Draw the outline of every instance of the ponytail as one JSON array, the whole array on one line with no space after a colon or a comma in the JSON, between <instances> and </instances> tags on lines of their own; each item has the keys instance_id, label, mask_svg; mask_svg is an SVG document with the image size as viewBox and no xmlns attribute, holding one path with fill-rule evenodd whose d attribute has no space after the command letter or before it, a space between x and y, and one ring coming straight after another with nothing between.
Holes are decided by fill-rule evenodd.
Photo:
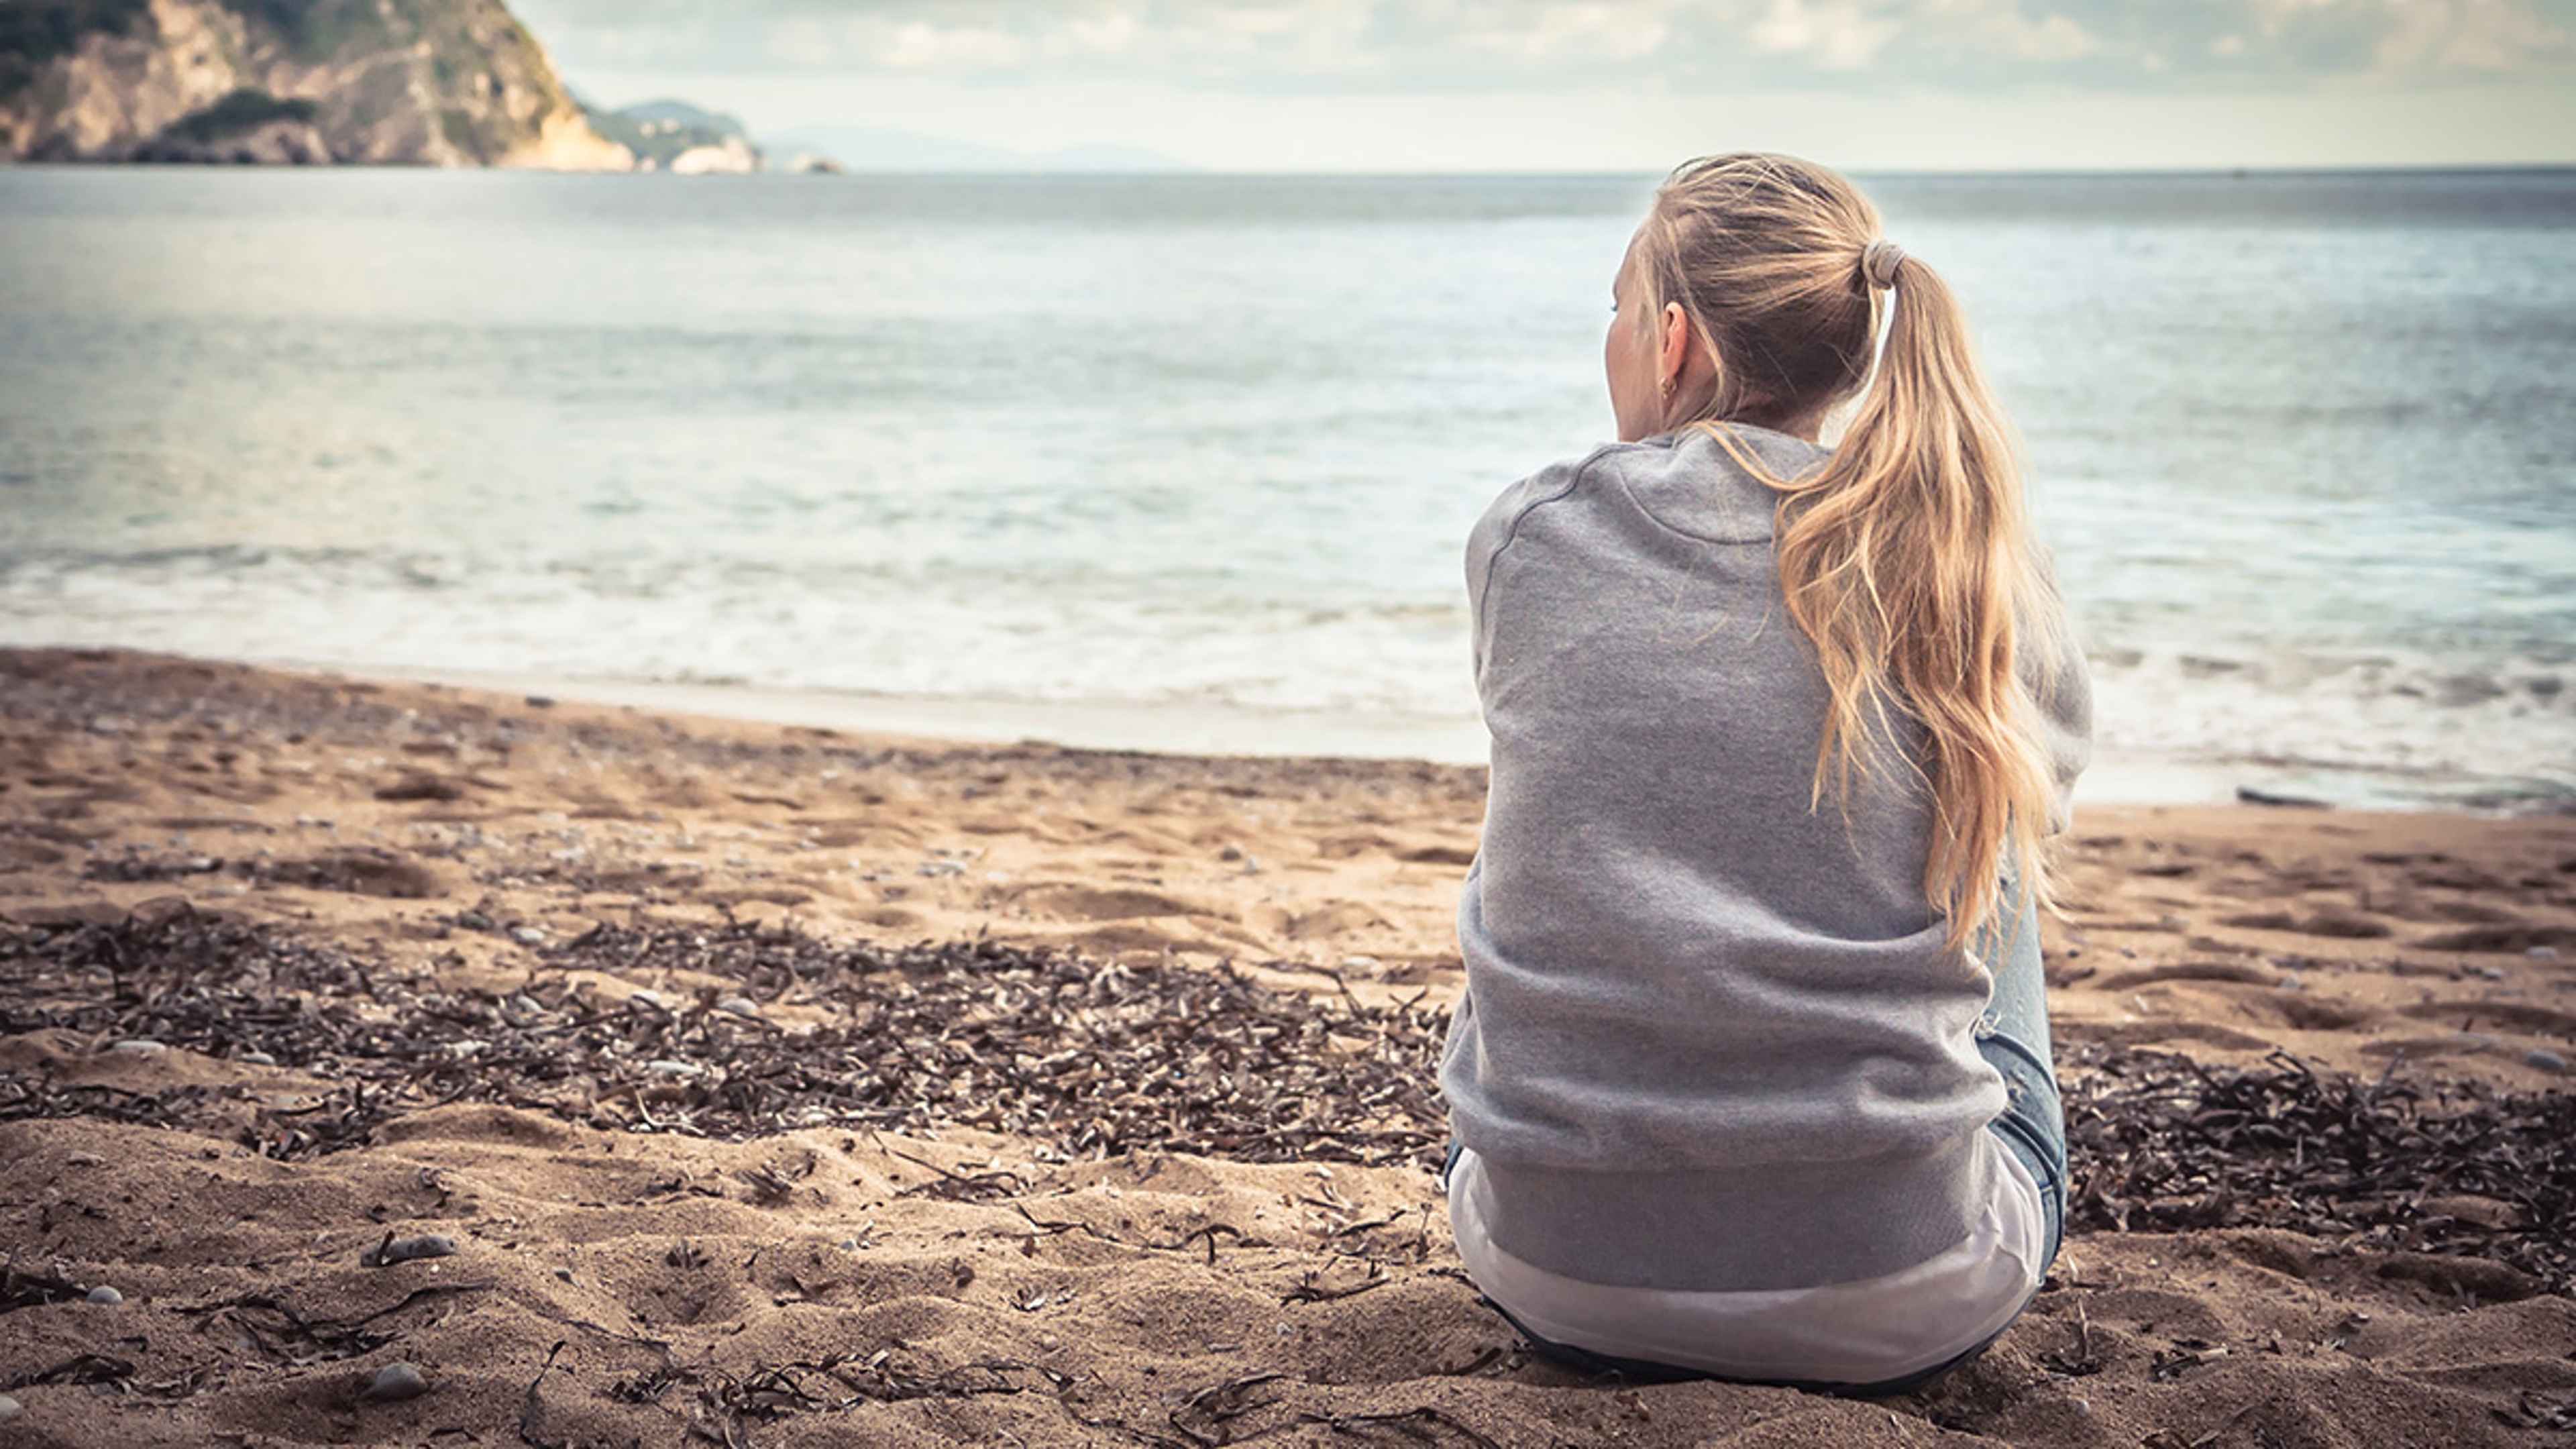
<instances>
[{"instance_id":1,"label":"ponytail","mask_svg":"<svg viewBox=\"0 0 2576 1449\"><path fill-rule=\"evenodd\" d=\"M2058 615L2043 603L2048 586L2030 546L2014 439L1978 368L1954 294L1927 264L1901 254L1890 270L1894 309L1877 371L1834 454L1820 472L1779 486L1778 569L1791 615L1815 645L1831 697L1814 780L1819 801L1829 781L1843 793L1864 767L1870 737L1888 738L1887 706L1894 700L1920 730L1933 814L1924 886L1928 902L1949 918L1954 948L2001 912L2003 875L2010 874L2044 904L2052 894L2041 843L2055 805L2055 784L2021 661L2059 655L2028 635Z\"/></svg>"},{"instance_id":2,"label":"ponytail","mask_svg":"<svg viewBox=\"0 0 2576 1449\"><path fill-rule=\"evenodd\" d=\"M1837 174L1787 157L1736 155L1689 163L1666 182L1639 240L1662 300L1680 301L1717 364L1718 386L1697 423L1779 495L1776 562L1790 615L1814 645L1830 697L1814 775L1811 809L1831 791L1840 801L1882 761L1905 761L1929 796L1932 833L1923 886L1927 904L1947 918L1954 950L2003 914L2005 876L2043 907L2054 898L2042 841L2057 802L2027 664L2063 657L2056 640L2032 637L2059 617L2028 532L2015 440L1976 363L1959 305L1937 272L1880 237L1876 210ZM1771 475L1726 425L1815 417L1857 392L1860 398L1840 443L1821 470L1792 480ZM1921 757L1900 747L1892 710L1920 732ZM1873 374L1871 348L1886 300L1894 304Z\"/></svg>"}]
</instances>

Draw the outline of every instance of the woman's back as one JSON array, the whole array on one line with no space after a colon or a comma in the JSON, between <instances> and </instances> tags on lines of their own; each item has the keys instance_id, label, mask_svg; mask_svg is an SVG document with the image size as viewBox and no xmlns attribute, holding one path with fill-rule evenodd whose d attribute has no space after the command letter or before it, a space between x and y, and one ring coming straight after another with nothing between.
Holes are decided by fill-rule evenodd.
<instances>
[{"instance_id":1,"label":"woman's back","mask_svg":"<svg viewBox=\"0 0 2576 1449\"><path fill-rule=\"evenodd\" d=\"M1810 808L1816 751L1829 698L1812 650L1782 605L1771 532L1779 494L1748 474L1708 430L1692 428L1549 469L1504 494L1473 534L1467 564L1493 769L1484 845L1461 904L1461 939L1471 984L1442 1072L1458 1133L1497 1185L1496 1243L1532 1264L1591 1282L1700 1289L1762 1289L1868 1277L1922 1260L1961 1238L1993 1187L1975 1136L2004 1106L2002 1085L1971 1043L1991 983L1955 949L1922 891L1931 815L1904 732L1838 807ZM2086 725L2080 668L2048 703L2061 780L2082 767ZM1795 478L1823 463L1817 444L1740 427L1732 436L1776 476Z\"/></svg>"}]
</instances>

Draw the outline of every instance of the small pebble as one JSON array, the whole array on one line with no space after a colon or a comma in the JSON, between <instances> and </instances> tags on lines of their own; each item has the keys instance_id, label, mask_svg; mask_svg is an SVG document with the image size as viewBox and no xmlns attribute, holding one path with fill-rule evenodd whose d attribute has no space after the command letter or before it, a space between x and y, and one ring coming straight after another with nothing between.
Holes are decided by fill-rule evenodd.
<instances>
[{"instance_id":1,"label":"small pebble","mask_svg":"<svg viewBox=\"0 0 2576 1449\"><path fill-rule=\"evenodd\" d=\"M100 1155L84 1151L76 1151L66 1155L67 1166L86 1167L103 1165L105 1159Z\"/></svg>"},{"instance_id":2,"label":"small pebble","mask_svg":"<svg viewBox=\"0 0 2576 1449\"><path fill-rule=\"evenodd\" d=\"M702 1074L706 1069L695 1063L681 1060L663 1059L648 1062L645 1070L656 1075L670 1077L688 1077Z\"/></svg>"},{"instance_id":3,"label":"small pebble","mask_svg":"<svg viewBox=\"0 0 2576 1449\"><path fill-rule=\"evenodd\" d=\"M131 1055L155 1055L165 1053L170 1049L166 1043L149 1039L127 1039L112 1044L111 1051Z\"/></svg>"},{"instance_id":4,"label":"small pebble","mask_svg":"<svg viewBox=\"0 0 2576 1449\"><path fill-rule=\"evenodd\" d=\"M718 1010L731 1014L747 1017L755 1017L759 1015L759 1006L749 998L737 996L723 999L718 1004Z\"/></svg>"},{"instance_id":5,"label":"small pebble","mask_svg":"<svg viewBox=\"0 0 2576 1449\"><path fill-rule=\"evenodd\" d=\"M241 1054L238 1060L244 1064L265 1067L276 1066L276 1060L271 1054L261 1051L250 1051Z\"/></svg>"},{"instance_id":6,"label":"small pebble","mask_svg":"<svg viewBox=\"0 0 2576 1449\"><path fill-rule=\"evenodd\" d=\"M1062 1340L1052 1332L1042 1332L1037 1337L1036 1341L1041 1351L1052 1353L1061 1348Z\"/></svg>"},{"instance_id":7,"label":"small pebble","mask_svg":"<svg viewBox=\"0 0 2576 1449\"><path fill-rule=\"evenodd\" d=\"M2492 1034L2479 1032L2462 1032L2455 1034L2453 1041L2466 1050L2481 1051L2490 1049L2500 1044L2500 1038Z\"/></svg>"},{"instance_id":8,"label":"small pebble","mask_svg":"<svg viewBox=\"0 0 2576 1449\"><path fill-rule=\"evenodd\" d=\"M102 1306L120 1306L124 1300L123 1294L113 1286L99 1285L89 1290L86 1296L86 1301L92 1304Z\"/></svg>"},{"instance_id":9,"label":"small pebble","mask_svg":"<svg viewBox=\"0 0 2576 1449\"><path fill-rule=\"evenodd\" d=\"M2300 973L2293 971L2285 972L2278 983L2281 989L2295 991L2304 989L2304 981Z\"/></svg>"},{"instance_id":10,"label":"small pebble","mask_svg":"<svg viewBox=\"0 0 2576 1449\"><path fill-rule=\"evenodd\" d=\"M455 925L460 928L487 932L497 929L497 922L483 912L469 909L456 915L454 919Z\"/></svg>"},{"instance_id":11,"label":"small pebble","mask_svg":"<svg viewBox=\"0 0 2576 1449\"><path fill-rule=\"evenodd\" d=\"M416 1398L427 1392L429 1385L419 1369L406 1361L394 1361L380 1369L359 1396L363 1401L392 1402Z\"/></svg>"},{"instance_id":12,"label":"small pebble","mask_svg":"<svg viewBox=\"0 0 2576 1449\"><path fill-rule=\"evenodd\" d=\"M2525 954L2529 959L2548 961L2558 960L2560 954L2555 947L2547 945L2536 945L2526 949Z\"/></svg>"},{"instance_id":13,"label":"small pebble","mask_svg":"<svg viewBox=\"0 0 2576 1449\"><path fill-rule=\"evenodd\" d=\"M2542 1049L2535 1049L2525 1054L2522 1059L2525 1065L2549 1073L2565 1073L2568 1069L2567 1059L2558 1053Z\"/></svg>"},{"instance_id":14,"label":"small pebble","mask_svg":"<svg viewBox=\"0 0 2576 1449\"><path fill-rule=\"evenodd\" d=\"M2482 978L2493 981L2499 981L2505 979L2506 973L2502 968L2491 966L2477 967L2477 974Z\"/></svg>"},{"instance_id":15,"label":"small pebble","mask_svg":"<svg viewBox=\"0 0 2576 1449\"><path fill-rule=\"evenodd\" d=\"M0 1394L0 1421L6 1421L18 1417L23 1411L23 1407L16 1399Z\"/></svg>"},{"instance_id":16,"label":"small pebble","mask_svg":"<svg viewBox=\"0 0 2576 1449\"><path fill-rule=\"evenodd\" d=\"M543 945L547 939L546 933L540 929L528 926L519 926L511 929L509 933L511 939L521 945L533 947Z\"/></svg>"},{"instance_id":17,"label":"small pebble","mask_svg":"<svg viewBox=\"0 0 2576 1449\"><path fill-rule=\"evenodd\" d=\"M361 1252L361 1266L381 1267L414 1260L454 1256L460 1251L456 1239L444 1234L427 1234L393 1239Z\"/></svg>"}]
</instances>

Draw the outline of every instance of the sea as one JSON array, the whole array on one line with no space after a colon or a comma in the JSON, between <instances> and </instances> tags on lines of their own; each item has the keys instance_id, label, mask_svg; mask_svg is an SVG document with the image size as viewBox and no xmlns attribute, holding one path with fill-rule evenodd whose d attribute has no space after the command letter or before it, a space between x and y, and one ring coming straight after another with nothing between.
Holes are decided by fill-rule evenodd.
<instances>
[{"instance_id":1,"label":"sea","mask_svg":"<svg viewBox=\"0 0 2576 1449\"><path fill-rule=\"evenodd\" d=\"M0 168L0 643L110 646L972 738L1038 737L1091 746L1480 758L1460 562L1466 531L1502 487L1609 435L1600 347L1613 273L1654 177L565 176L489 171ZM2035 506L2096 677L2101 799L2287 798L2397 808L2576 810L2576 171L2325 174L1862 176L1894 238L1951 280L2026 446Z\"/></svg>"}]
</instances>

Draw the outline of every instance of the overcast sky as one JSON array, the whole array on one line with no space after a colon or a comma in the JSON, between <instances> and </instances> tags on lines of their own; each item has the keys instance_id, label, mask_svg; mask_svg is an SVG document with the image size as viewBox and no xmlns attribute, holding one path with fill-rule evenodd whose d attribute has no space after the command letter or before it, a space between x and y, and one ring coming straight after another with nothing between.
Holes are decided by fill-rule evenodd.
<instances>
[{"instance_id":1,"label":"overcast sky","mask_svg":"<svg viewBox=\"0 0 2576 1449\"><path fill-rule=\"evenodd\" d=\"M2338 166L2576 162L2576 0L841 0L511 0L576 88L611 106L670 96L738 115L759 135L819 124L895 129L1031 153L1078 145L1142 146L1194 166L1230 170L1661 170L1687 154L1746 148L1788 150L1851 169L1930 169Z\"/></svg>"}]
</instances>

